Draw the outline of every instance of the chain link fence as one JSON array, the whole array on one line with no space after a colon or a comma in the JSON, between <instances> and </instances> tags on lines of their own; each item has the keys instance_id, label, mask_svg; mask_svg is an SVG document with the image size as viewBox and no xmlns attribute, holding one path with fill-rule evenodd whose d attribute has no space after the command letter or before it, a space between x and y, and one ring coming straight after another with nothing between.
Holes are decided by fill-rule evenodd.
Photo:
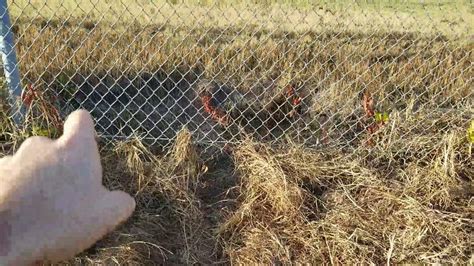
<instances>
[{"instance_id":1,"label":"chain link fence","mask_svg":"<svg viewBox=\"0 0 474 266\"><path fill-rule=\"evenodd\" d=\"M417 138L422 143L434 134L456 130L464 130L473 116L473 4L469 1L270 1L220 1L108 0L100 1L62 0L40 1L14 0L8 2L23 87L22 101L29 109L26 120L33 131L54 134L65 116L75 109L84 108L92 113L100 136L108 140L139 138L151 145L165 145L185 126L192 132L197 143L224 148L249 138L276 144L293 142L313 148L334 147L350 150L363 146L389 142L404 147L406 138Z\"/></svg>"}]
</instances>

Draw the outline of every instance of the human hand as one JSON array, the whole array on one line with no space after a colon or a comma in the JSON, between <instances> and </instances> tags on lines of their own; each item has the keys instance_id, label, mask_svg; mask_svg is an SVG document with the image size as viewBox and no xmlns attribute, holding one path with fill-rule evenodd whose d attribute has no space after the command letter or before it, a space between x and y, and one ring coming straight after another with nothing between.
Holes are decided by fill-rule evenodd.
<instances>
[{"instance_id":1,"label":"human hand","mask_svg":"<svg viewBox=\"0 0 474 266\"><path fill-rule=\"evenodd\" d=\"M130 216L135 208L135 201L126 193L119 191L109 191L102 184L102 172L92 119L86 111L76 111L69 116L64 125L64 134L57 140L40 137L33 137L26 140L15 154L0 159L0 265L27 265L37 262L56 262L70 258L91 246L105 235Z\"/></svg>"}]
</instances>

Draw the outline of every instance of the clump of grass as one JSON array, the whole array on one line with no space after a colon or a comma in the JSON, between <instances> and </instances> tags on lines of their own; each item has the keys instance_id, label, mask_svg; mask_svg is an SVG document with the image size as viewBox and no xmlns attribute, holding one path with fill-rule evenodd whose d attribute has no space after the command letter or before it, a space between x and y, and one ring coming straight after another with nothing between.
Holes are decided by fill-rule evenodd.
<instances>
[{"instance_id":1,"label":"clump of grass","mask_svg":"<svg viewBox=\"0 0 474 266\"><path fill-rule=\"evenodd\" d=\"M270 263L315 262L323 259L320 248L325 245L321 238L318 222L325 210L324 204L320 198L329 187L333 187L338 183L352 183L356 188L357 179L363 174L363 170L347 161L343 164L339 160L337 164L325 159L322 155L304 153L301 147L291 149L287 152L277 153L266 146L249 142L235 150L235 157L237 168L241 181L240 187L239 208L221 225L220 236L225 250L232 262L237 264L260 263Z\"/></svg>"},{"instance_id":2,"label":"clump of grass","mask_svg":"<svg viewBox=\"0 0 474 266\"><path fill-rule=\"evenodd\" d=\"M470 108L443 109L431 111L421 108L414 110L409 107L402 112L395 111L391 113L388 123L382 127L381 131L375 134L375 146L368 148L360 145L357 155L364 160L365 165L379 172L386 177L396 177L399 170L405 170L411 167L418 170L427 165L432 165L440 153L444 151L443 161L436 164L445 166L443 171L447 171L451 174L466 180L470 174L465 174L470 172L472 155L469 151L469 141L464 132L468 126L470 118L474 114Z\"/></svg>"},{"instance_id":3,"label":"clump of grass","mask_svg":"<svg viewBox=\"0 0 474 266\"><path fill-rule=\"evenodd\" d=\"M185 182L188 184L194 184L194 185L198 182L197 178L199 177L200 165L200 159L195 146L193 145L191 132L184 127L177 135L172 149L170 162L172 166L174 162L174 167L183 175L192 179Z\"/></svg>"},{"instance_id":4,"label":"clump of grass","mask_svg":"<svg viewBox=\"0 0 474 266\"><path fill-rule=\"evenodd\" d=\"M238 207L221 226L220 235L225 251L232 263L282 263L303 262L341 264L362 263L456 263L467 262L471 256L469 252L471 223L469 201L473 194L463 171L470 167L464 151L466 142L461 140L464 136L458 132L452 132L432 145L442 147L434 151L431 158L419 158L416 163L398 166L390 177L363 159L363 153L353 157L328 151L315 153L299 147L290 149L277 150L254 143L245 144L235 151L235 158L241 181Z\"/></svg>"},{"instance_id":5,"label":"clump of grass","mask_svg":"<svg viewBox=\"0 0 474 266\"><path fill-rule=\"evenodd\" d=\"M55 105L53 100L47 96L45 92L34 89L30 86L23 91L21 97L22 105L21 109L11 109L11 106L7 100L8 99L4 81L0 79L0 145L2 149L9 147L9 153L13 152L19 143L31 136L43 136L55 138L61 136L62 126L62 119L58 110ZM18 113L20 124L15 123L13 111ZM23 112L20 116L19 112Z\"/></svg>"},{"instance_id":6,"label":"clump of grass","mask_svg":"<svg viewBox=\"0 0 474 266\"><path fill-rule=\"evenodd\" d=\"M470 200L472 199L472 188L468 184L472 181L470 177L466 180L464 172L472 166L467 155L464 137L459 131L447 134L437 141L433 139L432 148L429 157L417 157L404 156L409 162L398 164L396 168L390 170L390 175L381 169L376 169L377 182L371 182L357 190L347 192L340 189L329 195L327 205L330 210L321 222L324 234L330 242L328 246L333 258L337 258L338 262L395 263L419 262L428 263L458 263L467 262L470 258L470 231L472 227ZM407 146L417 150L417 137L407 136L404 141ZM373 170L373 164L359 159L360 163ZM378 151L380 156L387 156L390 151Z\"/></svg>"},{"instance_id":7,"label":"clump of grass","mask_svg":"<svg viewBox=\"0 0 474 266\"><path fill-rule=\"evenodd\" d=\"M97 244L96 248L87 252L75 260L83 263L104 263L113 262L139 264L155 263L161 261L189 264L204 260L203 249L208 248L198 244L200 240L206 237L202 228L203 215L200 206L200 201L195 193L200 174L200 161L191 140L191 136L189 130L183 129L178 135L172 148L169 153L162 155L156 154L147 149L140 140L134 139L116 144L113 150L103 148L104 181L107 187L126 191L135 196L137 203L137 210L128 223L105 239Z\"/></svg>"}]
</instances>

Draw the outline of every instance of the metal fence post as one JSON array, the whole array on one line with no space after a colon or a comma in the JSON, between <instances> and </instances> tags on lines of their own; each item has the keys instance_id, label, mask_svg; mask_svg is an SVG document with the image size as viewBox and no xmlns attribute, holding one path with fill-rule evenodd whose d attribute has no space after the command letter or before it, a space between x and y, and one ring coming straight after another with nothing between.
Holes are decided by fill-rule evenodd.
<instances>
[{"instance_id":1,"label":"metal fence post","mask_svg":"<svg viewBox=\"0 0 474 266\"><path fill-rule=\"evenodd\" d=\"M20 73L18 67L16 53L14 47L14 39L6 0L0 0L0 13L2 17L0 45L0 53L1 51L5 77L8 87L8 98L11 105L11 110L14 121L18 126L22 121L24 110L21 100L21 94L22 90L20 78Z\"/></svg>"}]
</instances>

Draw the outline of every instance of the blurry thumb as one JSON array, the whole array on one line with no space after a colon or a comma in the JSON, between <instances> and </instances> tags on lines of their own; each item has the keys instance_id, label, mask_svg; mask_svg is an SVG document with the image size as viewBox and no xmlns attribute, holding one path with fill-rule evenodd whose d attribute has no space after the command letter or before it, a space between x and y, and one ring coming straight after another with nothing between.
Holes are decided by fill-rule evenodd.
<instances>
[{"instance_id":1,"label":"blurry thumb","mask_svg":"<svg viewBox=\"0 0 474 266\"><path fill-rule=\"evenodd\" d=\"M78 142L78 144L85 144L84 141L89 142L95 142L95 134L94 123L92 117L87 110L78 110L71 113L67 118L64 124L63 136L59 139L66 143L73 143Z\"/></svg>"},{"instance_id":2,"label":"blurry thumb","mask_svg":"<svg viewBox=\"0 0 474 266\"><path fill-rule=\"evenodd\" d=\"M97 212L100 216L97 221L103 225L105 231L99 233L106 234L114 229L118 225L128 219L132 214L135 209L136 205L135 200L131 196L126 193L122 191L114 191L110 192L107 192L97 206Z\"/></svg>"}]
</instances>

